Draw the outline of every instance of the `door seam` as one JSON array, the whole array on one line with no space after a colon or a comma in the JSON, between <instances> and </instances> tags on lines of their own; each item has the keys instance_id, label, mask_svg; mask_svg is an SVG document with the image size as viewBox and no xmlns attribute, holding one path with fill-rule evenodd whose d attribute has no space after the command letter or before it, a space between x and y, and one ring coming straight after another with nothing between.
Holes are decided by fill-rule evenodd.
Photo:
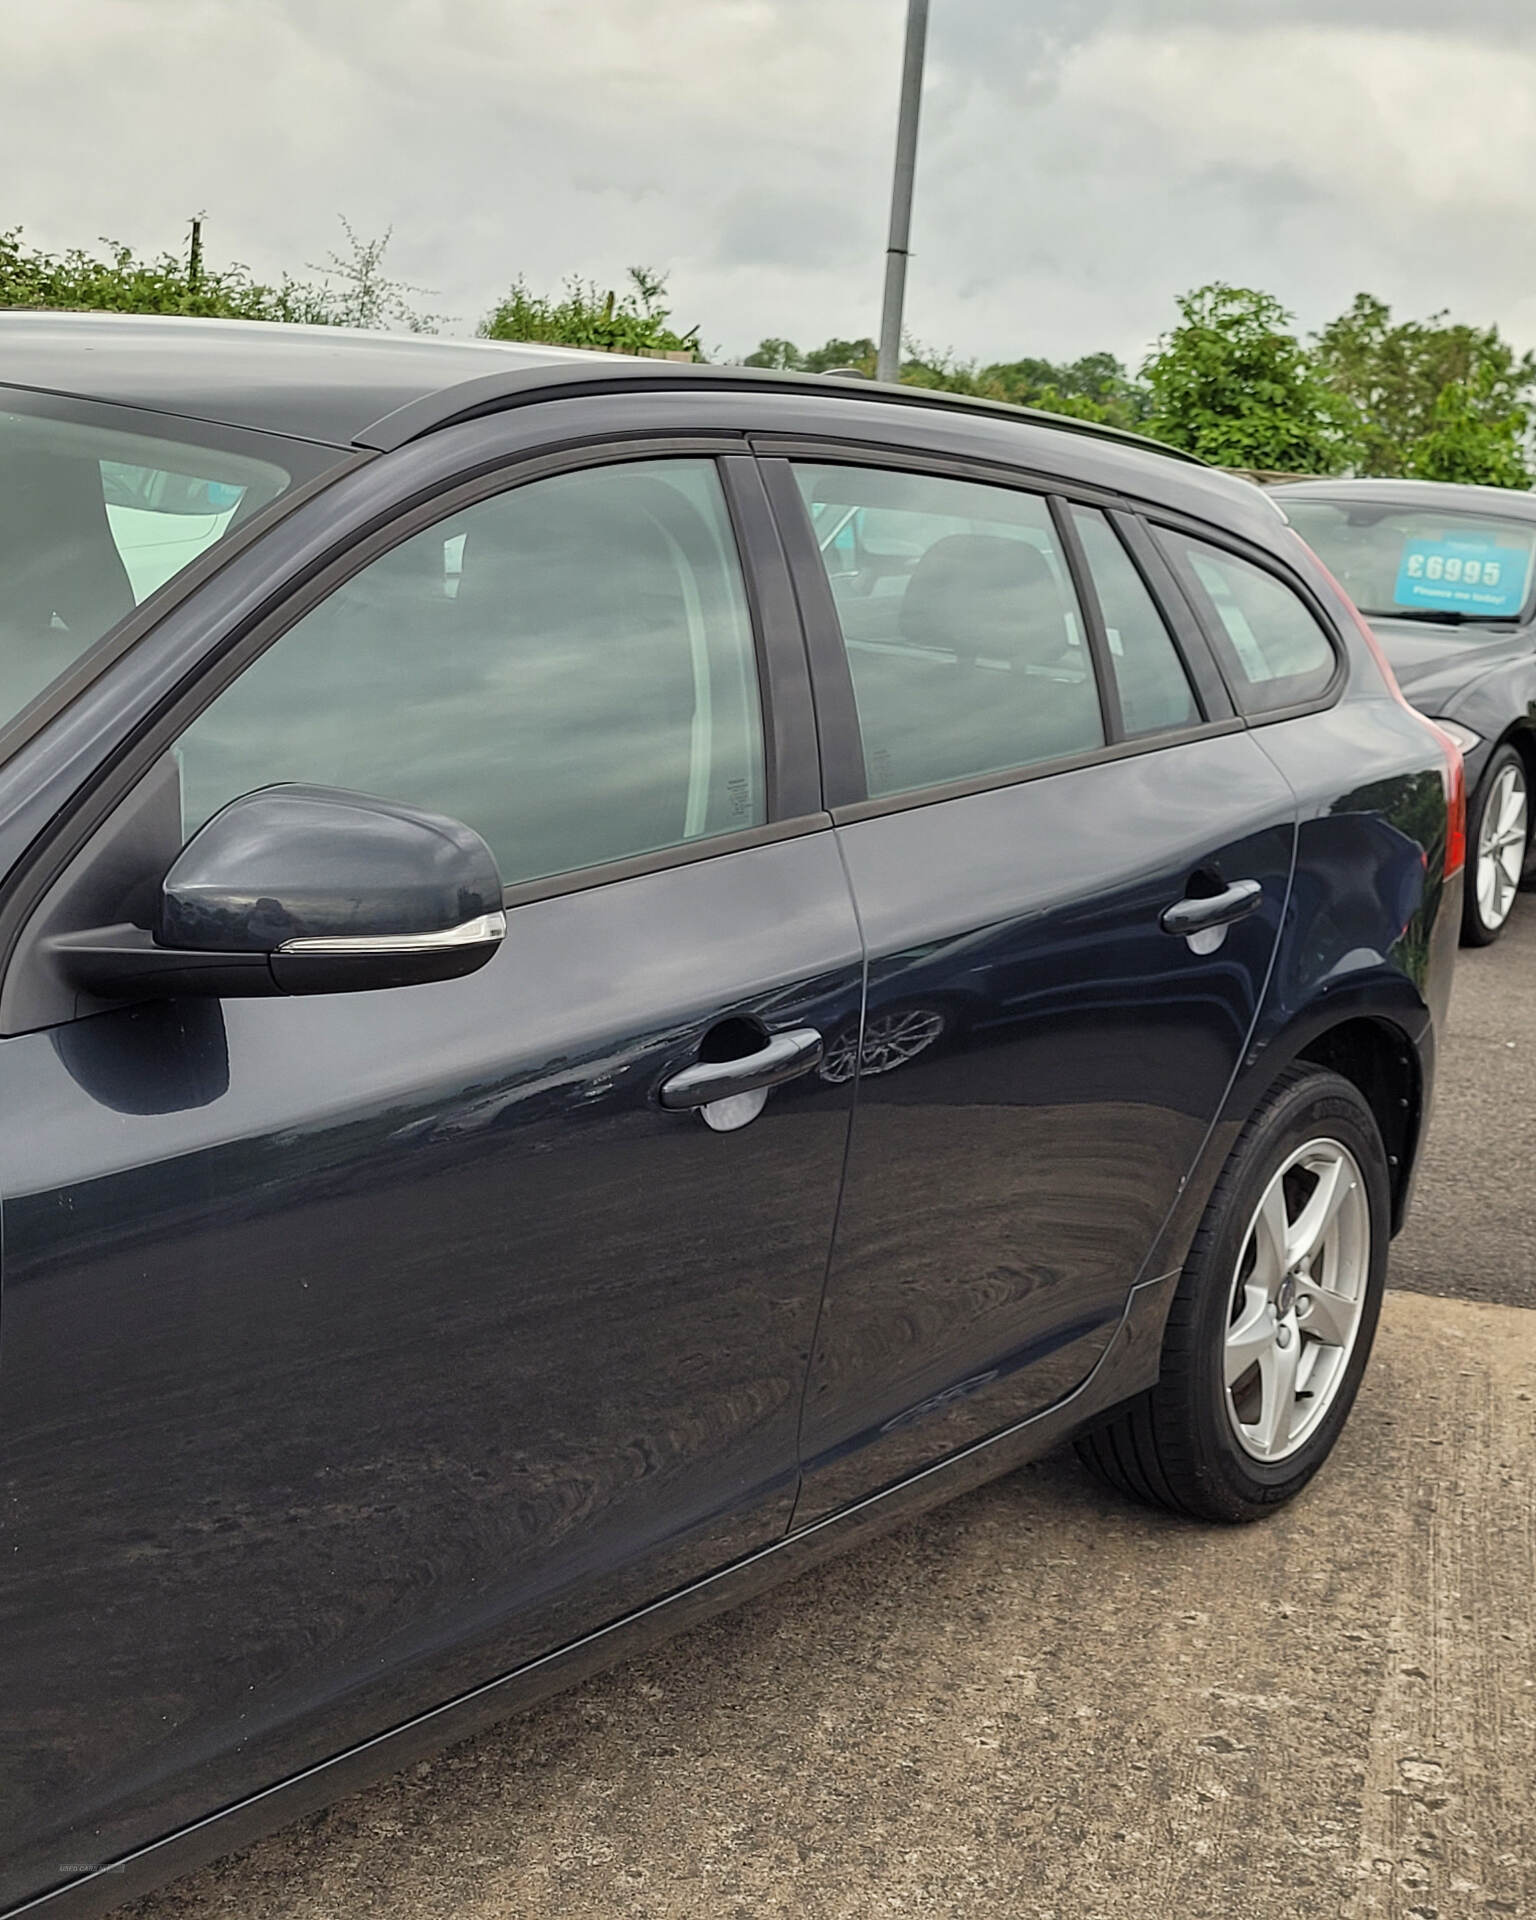
<instances>
[{"instance_id":1,"label":"door seam","mask_svg":"<svg viewBox=\"0 0 1536 1920\"><path fill-rule=\"evenodd\" d=\"M830 1287L830 1277L837 1251L842 1214L847 1188L862 1079L862 1053L867 1004L869 951L840 829L833 827L832 833L854 918L860 949L860 982L857 1035L851 1100L836 1203L823 1274L823 1282L812 1327L806 1367L803 1374L795 1446L795 1494L784 1530L785 1539L794 1532L805 1489L804 1468L806 1411Z\"/></svg>"}]
</instances>

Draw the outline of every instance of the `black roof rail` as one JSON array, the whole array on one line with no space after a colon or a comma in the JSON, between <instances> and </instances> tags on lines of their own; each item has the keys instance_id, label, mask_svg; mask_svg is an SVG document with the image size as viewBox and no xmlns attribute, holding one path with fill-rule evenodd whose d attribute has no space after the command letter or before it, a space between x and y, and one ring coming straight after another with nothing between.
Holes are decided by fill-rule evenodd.
<instances>
[{"instance_id":1,"label":"black roof rail","mask_svg":"<svg viewBox=\"0 0 1536 1920\"><path fill-rule=\"evenodd\" d=\"M1076 417L928 388L814 374L730 366L621 359L610 368L587 362L496 371L412 400L354 434L353 445L386 453L446 426L549 398L574 398L621 388L655 391L685 387L708 391L748 390L811 393L896 405L943 406L962 412L1044 426L1156 454L1201 467L1210 466L1202 458L1135 432Z\"/></svg>"}]
</instances>

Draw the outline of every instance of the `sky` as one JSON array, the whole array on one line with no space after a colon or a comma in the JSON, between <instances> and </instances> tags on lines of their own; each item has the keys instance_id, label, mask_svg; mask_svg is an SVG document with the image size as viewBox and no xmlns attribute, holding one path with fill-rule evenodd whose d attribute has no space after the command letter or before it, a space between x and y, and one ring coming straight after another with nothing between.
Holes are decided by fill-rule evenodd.
<instances>
[{"instance_id":1,"label":"sky","mask_svg":"<svg viewBox=\"0 0 1536 1920\"><path fill-rule=\"evenodd\" d=\"M698 325L711 356L738 357L769 334L807 345L877 332L906 0L0 0L0 226L50 250L113 236L146 253L183 247L189 215L204 210L209 263L239 259L263 278L322 262L347 220L364 236L394 230L387 263L454 332L469 332L517 274L544 291L573 274L613 285L633 262L665 271L675 322ZM1536 348L1536 0L1094 0L932 0L906 320L916 342L966 361L1113 351L1133 366L1174 318L1177 293L1216 278L1270 290L1312 330L1368 288L1409 318L1444 309Z\"/></svg>"}]
</instances>

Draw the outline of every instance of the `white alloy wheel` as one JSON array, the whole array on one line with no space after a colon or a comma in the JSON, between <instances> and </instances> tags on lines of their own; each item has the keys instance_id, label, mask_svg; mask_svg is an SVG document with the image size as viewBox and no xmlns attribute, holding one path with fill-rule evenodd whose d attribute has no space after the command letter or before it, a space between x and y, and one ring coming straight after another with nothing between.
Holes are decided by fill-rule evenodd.
<instances>
[{"instance_id":1,"label":"white alloy wheel","mask_svg":"<svg viewBox=\"0 0 1536 1920\"><path fill-rule=\"evenodd\" d=\"M1223 1357L1226 1411L1239 1445L1254 1459L1274 1464L1298 1452L1326 1416L1347 1371L1365 1305L1372 1252L1370 1209L1363 1174L1352 1152L1339 1141L1319 1137L1294 1150L1271 1178L1249 1224L1234 1276Z\"/></svg>"},{"instance_id":2,"label":"white alloy wheel","mask_svg":"<svg viewBox=\"0 0 1536 1920\"><path fill-rule=\"evenodd\" d=\"M1528 796L1524 767L1516 760L1511 760L1498 769L1482 812L1476 855L1475 883L1478 912L1485 928L1491 933L1501 928L1512 910L1523 870L1528 834Z\"/></svg>"}]
</instances>

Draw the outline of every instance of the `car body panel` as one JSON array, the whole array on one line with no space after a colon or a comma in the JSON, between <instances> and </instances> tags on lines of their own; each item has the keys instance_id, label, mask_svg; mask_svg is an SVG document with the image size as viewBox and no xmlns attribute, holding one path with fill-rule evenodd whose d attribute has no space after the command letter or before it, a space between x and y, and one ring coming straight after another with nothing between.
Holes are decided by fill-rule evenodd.
<instances>
[{"instance_id":1,"label":"car body panel","mask_svg":"<svg viewBox=\"0 0 1536 1920\"><path fill-rule=\"evenodd\" d=\"M471 1691L208 1818L9 1912L8 1920L92 1920L122 1904L338 1799L647 1649L1050 1451L1095 1417L1155 1382L1161 1333L1176 1274L1143 1283L1132 1291L1120 1324L1089 1381L1057 1407L958 1454L819 1525L802 1528L717 1574L707 1577L514 1671L488 1679Z\"/></svg>"},{"instance_id":2,"label":"car body panel","mask_svg":"<svg viewBox=\"0 0 1536 1920\"><path fill-rule=\"evenodd\" d=\"M0 1043L2 1106L29 1119L0 1142L5 1229L5 1578L0 1623L8 1676L0 1734L0 1904L109 1859L594 1628L779 1536L790 1516L804 1370L830 1245L853 1090L818 1082L728 1135L656 1106L654 1090L715 1021L768 1009L777 1026L791 985L798 1025L858 994L860 947L840 859L827 831L515 909L499 956L472 978L402 992L131 1008Z\"/></svg>"},{"instance_id":3,"label":"car body panel","mask_svg":"<svg viewBox=\"0 0 1536 1920\"><path fill-rule=\"evenodd\" d=\"M1295 828L1294 795L1249 734L1238 731L839 827L871 966L865 1021L904 1006L946 1010L950 1029L898 1069L862 1079L837 1240L807 1400L802 1524L1024 1417L1073 1389L1094 1365L1228 1090L1256 1016L1288 899ZM1260 881L1264 905L1204 954L1158 925L1197 873Z\"/></svg>"}]
</instances>

